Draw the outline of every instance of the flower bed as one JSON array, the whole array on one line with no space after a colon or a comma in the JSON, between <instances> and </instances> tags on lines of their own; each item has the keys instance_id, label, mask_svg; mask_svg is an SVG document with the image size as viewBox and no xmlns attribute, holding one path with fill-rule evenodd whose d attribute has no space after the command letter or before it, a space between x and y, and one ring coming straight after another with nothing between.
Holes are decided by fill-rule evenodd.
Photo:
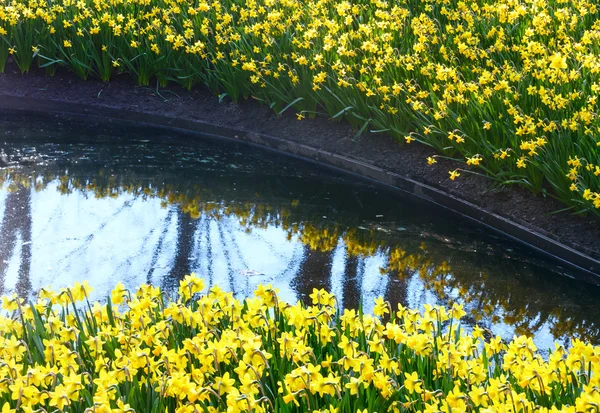
<instances>
[{"instance_id":1,"label":"flower bed","mask_svg":"<svg viewBox=\"0 0 600 413\"><path fill-rule=\"evenodd\" d=\"M332 119L347 119L362 133L367 130L387 133L405 142L420 141L437 149L440 156L457 159L457 168L448 172L451 179L460 179L461 173L481 171L499 183L523 185L534 192L559 197L571 211L600 214L600 161L598 154L600 124L597 113L600 68L598 24L599 9L589 0L522 3L507 0L474 2L423 1L372 2L272 0L238 2L231 0L191 3L169 0L47 2L20 0L0 3L0 71L10 55L24 73L35 63L53 73L58 65L67 67L84 79L91 75L108 81L115 72L129 72L140 84L177 82L189 87L202 82L218 95L236 100L252 96L268 104L279 113L294 109L299 119L326 111ZM436 155L422 162L436 163Z\"/></svg>"},{"instance_id":2,"label":"flower bed","mask_svg":"<svg viewBox=\"0 0 600 413\"><path fill-rule=\"evenodd\" d=\"M476 326L468 335L461 327L462 308L456 304L450 309L426 306L423 313L401 307L394 311L381 299L376 300L374 316L351 310L337 311L335 297L323 290L312 292L312 306L280 302L271 286L259 286L254 297L240 301L215 286L203 295L204 282L192 274L181 281L177 301L168 300L159 289L145 284L134 294L117 285L106 304L86 302L89 287L86 282L58 292L42 289L36 302L28 305L17 297L4 297L3 306L15 317L0 319L0 402L3 412L63 411L76 412L261 412L265 411L376 412L427 412L504 411L513 412L540 411L597 412L600 401L600 349L575 340L570 351L557 347L544 361L530 339L521 336L506 344L498 338L485 339L485 332Z\"/></svg>"}]
</instances>

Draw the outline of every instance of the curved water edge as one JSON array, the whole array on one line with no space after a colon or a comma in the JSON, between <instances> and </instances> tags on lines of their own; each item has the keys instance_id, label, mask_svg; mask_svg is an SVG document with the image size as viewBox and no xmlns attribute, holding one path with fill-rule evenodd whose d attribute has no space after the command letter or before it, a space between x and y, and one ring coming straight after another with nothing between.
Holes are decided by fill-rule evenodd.
<instances>
[{"instance_id":1,"label":"curved water edge","mask_svg":"<svg viewBox=\"0 0 600 413\"><path fill-rule=\"evenodd\" d=\"M473 221L503 234L540 251L570 267L576 272L579 279L596 284L600 283L600 259L595 252L586 250L585 245L569 246L553 238L542 230L521 224L436 188L358 160L280 138L212 124L201 121L162 116L143 112L143 107L132 111L100 106L84 105L66 102L56 102L40 99L15 96L2 96L0 107L4 112L27 112L50 115L55 114L83 119L100 117L106 122L115 121L132 125L150 125L201 137L211 136L215 138L239 140L265 148L359 176L390 187L396 191L403 191L446 209L456 212Z\"/></svg>"},{"instance_id":2,"label":"curved water edge","mask_svg":"<svg viewBox=\"0 0 600 413\"><path fill-rule=\"evenodd\" d=\"M573 336L597 343L600 308L596 300L600 289L563 277L579 275L545 257L415 197L403 196L369 182L242 144L206 138L190 143L189 136L154 128L125 128L102 121L81 123L65 117L36 118L14 114L0 123L5 165L0 171L0 269L2 293L29 295L49 283L56 289L87 278L96 289L94 298L103 298L118 280L133 289L142 282L152 282L172 291L183 274L194 271L206 278L209 285L217 284L240 295L250 294L259 283L274 283L287 301L307 298L314 288L325 288L336 293L342 306L372 308L374 297L381 295L391 302L417 307L429 304L463 303L468 311L468 324L478 323L507 339L514 334L533 334L540 349L550 347L554 338L566 343Z\"/></svg>"}]
</instances>

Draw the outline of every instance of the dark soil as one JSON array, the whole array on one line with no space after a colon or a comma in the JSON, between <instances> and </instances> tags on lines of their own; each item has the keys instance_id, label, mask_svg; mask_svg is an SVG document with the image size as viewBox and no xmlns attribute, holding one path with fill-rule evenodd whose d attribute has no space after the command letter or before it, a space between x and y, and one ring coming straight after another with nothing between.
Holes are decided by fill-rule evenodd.
<instances>
[{"instance_id":1,"label":"dark soil","mask_svg":"<svg viewBox=\"0 0 600 413\"><path fill-rule=\"evenodd\" d=\"M490 179L484 177L463 172L455 181L450 181L448 171L456 168L456 164L444 159L432 166L427 165L426 157L435 154L431 148L415 143L402 145L390 137L380 134L365 134L354 141L355 131L346 124L334 122L324 117L297 121L292 110L279 117L267 107L253 100L235 104L229 101L219 102L218 98L200 87L189 92L171 84L168 88L144 87L136 86L130 77L123 75L106 84L96 80L81 81L69 72L59 72L53 77L48 77L41 71L35 71L23 76L14 65L8 64L4 74L0 74L0 97L7 95L100 106L200 121L278 137L353 158L405 176L447 192L514 221L596 258L600 258L600 220L592 216L575 216L564 212L554 214L565 206L552 198L536 197L530 192L519 187L501 188L495 187Z\"/></svg>"}]
</instances>

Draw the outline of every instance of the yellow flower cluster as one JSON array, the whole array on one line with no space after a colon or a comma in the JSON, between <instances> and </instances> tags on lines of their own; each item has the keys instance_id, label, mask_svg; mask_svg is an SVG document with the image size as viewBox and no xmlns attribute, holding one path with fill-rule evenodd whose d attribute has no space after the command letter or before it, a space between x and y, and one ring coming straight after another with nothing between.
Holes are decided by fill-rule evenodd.
<instances>
[{"instance_id":1,"label":"yellow flower cluster","mask_svg":"<svg viewBox=\"0 0 600 413\"><path fill-rule=\"evenodd\" d=\"M204 281L191 274L181 280L176 301L169 301L160 289L144 284L134 293L117 284L106 304L84 302L91 289L86 282L56 292L43 288L36 302L28 305L16 296L3 298L3 308L16 317L0 317L0 402L4 413L47 411L92 412L296 412L439 412L596 412L600 399L600 349L576 340L569 351L559 346L544 360L530 338L516 337L507 345L498 338L485 339L485 332L476 326L469 335L461 329L462 306L455 305L450 309L426 305L423 314L400 306L395 312L381 297L375 301L374 316L347 309L340 314L335 306L335 297L323 290L313 290L311 306L281 302L272 286L259 285L254 297L241 302L215 286L204 294Z\"/></svg>"},{"instance_id":2,"label":"yellow flower cluster","mask_svg":"<svg viewBox=\"0 0 600 413\"><path fill-rule=\"evenodd\" d=\"M600 87L600 11L594 0L486 0L475 2L432 0L417 2L408 0L351 2L344 0L251 0L240 3L232 0L78 0L18 0L0 2L0 71L10 55L24 72L35 62L53 72L58 65L65 65L83 78L94 75L108 81L115 70L131 73L141 83L175 81L189 87L198 82L233 100L252 96L282 112L294 106L299 120L324 108L334 120L344 118L361 130L384 131L407 143L417 140L483 171L501 182L520 183L537 193L547 182L561 200L578 211L600 213L600 181L597 175L600 123L597 104ZM566 162L575 158L585 166L574 170ZM449 175L450 180L461 176L456 169Z\"/></svg>"}]
</instances>

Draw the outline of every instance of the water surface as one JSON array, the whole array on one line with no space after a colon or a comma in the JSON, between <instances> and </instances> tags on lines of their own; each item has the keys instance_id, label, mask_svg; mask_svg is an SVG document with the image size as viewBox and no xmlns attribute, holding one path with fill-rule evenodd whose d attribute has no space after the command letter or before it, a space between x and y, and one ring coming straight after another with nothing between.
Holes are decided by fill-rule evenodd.
<instances>
[{"instance_id":1,"label":"water surface","mask_svg":"<svg viewBox=\"0 0 600 413\"><path fill-rule=\"evenodd\" d=\"M314 288L325 288L335 293L341 306L372 309L375 296L411 307L458 302L465 304L468 325L476 323L509 340L515 334L531 334L540 348L548 349L555 339L565 344L572 335L599 343L600 305L597 300L600 288L568 278L576 275L541 255L482 228L475 227L459 217L374 185L311 164L236 143L180 135L155 129L129 128L104 122L84 124L64 118L45 118L0 114L0 293L33 296L43 286L58 288L86 279L94 288L93 299L103 299L119 280L132 289L145 282L173 291L186 273L194 272L206 279L208 285L217 285L241 298L251 294L259 283L272 283L289 302L307 298Z\"/></svg>"}]
</instances>

